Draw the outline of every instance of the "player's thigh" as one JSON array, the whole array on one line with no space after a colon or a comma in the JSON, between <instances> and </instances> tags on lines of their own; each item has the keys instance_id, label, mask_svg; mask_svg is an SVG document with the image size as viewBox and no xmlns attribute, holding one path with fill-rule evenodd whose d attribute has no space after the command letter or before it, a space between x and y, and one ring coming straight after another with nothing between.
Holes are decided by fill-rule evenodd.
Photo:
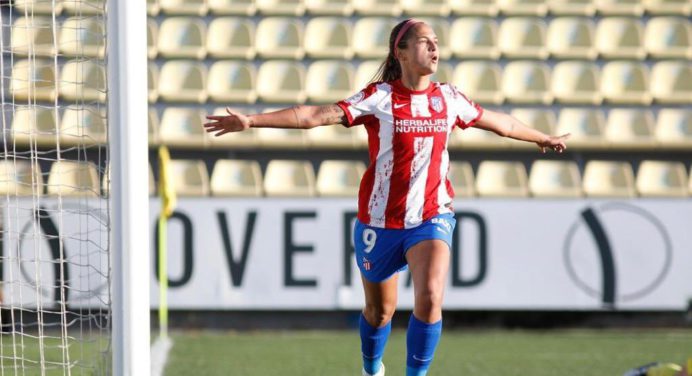
<instances>
[{"instance_id":1,"label":"player's thigh","mask_svg":"<svg viewBox=\"0 0 692 376\"><path fill-rule=\"evenodd\" d=\"M422 241L414 245L406 251L406 256L414 287L416 294L420 293L425 294L441 294L444 288L446 278L450 263L451 256L449 246L445 241L436 239Z\"/></svg>"},{"instance_id":2,"label":"player's thigh","mask_svg":"<svg viewBox=\"0 0 692 376\"><path fill-rule=\"evenodd\" d=\"M376 282L370 281L361 275L365 296L366 305L378 307L385 307L389 309L396 307L398 296L398 274L394 274L389 278L380 282Z\"/></svg>"}]
</instances>

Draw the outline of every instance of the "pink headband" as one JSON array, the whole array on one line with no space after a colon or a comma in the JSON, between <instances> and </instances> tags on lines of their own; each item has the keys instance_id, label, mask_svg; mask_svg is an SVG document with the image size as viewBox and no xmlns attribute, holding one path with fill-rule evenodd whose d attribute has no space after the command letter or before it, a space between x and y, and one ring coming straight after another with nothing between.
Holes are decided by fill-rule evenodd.
<instances>
[{"instance_id":1,"label":"pink headband","mask_svg":"<svg viewBox=\"0 0 692 376\"><path fill-rule=\"evenodd\" d=\"M399 31L396 37L394 45L394 51L395 57L399 58L398 57L396 50L397 52L397 47L401 39L410 28L416 24L423 22L412 18L406 21Z\"/></svg>"}]
</instances>

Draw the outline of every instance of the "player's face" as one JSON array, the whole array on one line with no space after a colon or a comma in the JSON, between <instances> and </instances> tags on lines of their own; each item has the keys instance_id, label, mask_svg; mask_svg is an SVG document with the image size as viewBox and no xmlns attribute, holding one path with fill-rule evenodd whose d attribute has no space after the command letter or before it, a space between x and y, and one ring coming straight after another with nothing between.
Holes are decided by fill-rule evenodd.
<instances>
[{"instance_id":1,"label":"player's face","mask_svg":"<svg viewBox=\"0 0 692 376\"><path fill-rule=\"evenodd\" d=\"M419 23L413 27L412 34L407 41L407 47L403 50L399 50L399 59L402 65L402 68L416 72L421 75L429 75L435 73L437 69L439 58L438 39L432 28L428 25L424 23Z\"/></svg>"}]
</instances>

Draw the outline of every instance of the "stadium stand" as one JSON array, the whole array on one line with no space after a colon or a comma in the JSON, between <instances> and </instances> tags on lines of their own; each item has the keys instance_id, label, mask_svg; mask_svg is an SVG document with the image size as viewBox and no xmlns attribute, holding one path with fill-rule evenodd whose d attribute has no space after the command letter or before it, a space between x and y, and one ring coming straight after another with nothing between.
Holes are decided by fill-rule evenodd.
<instances>
[{"instance_id":1,"label":"stadium stand","mask_svg":"<svg viewBox=\"0 0 692 376\"><path fill-rule=\"evenodd\" d=\"M361 178L365 171L366 167L364 163L359 161L324 160L320 165L317 177L316 188L318 195L325 197L357 197Z\"/></svg>"},{"instance_id":2,"label":"stadium stand","mask_svg":"<svg viewBox=\"0 0 692 376\"><path fill-rule=\"evenodd\" d=\"M262 196L262 177L259 163L255 161L221 159L217 160L212 171L210 188L212 196L253 197L257 197Z\"/></svg>"},{"instance_id":3,"label":"stadium stand","mask_svg":"<svg viewBox=\"0 0 692 376\"><path fill-rule=\"evenodd\" d=\"M639 19L624 17L608 17L600 20L596 30L595 45L601 57L608 59L614 59L618 58L627 59L643 59L646 55L643 40L643 30Z\"/></svg>"},{"instance_id":4,"label":"stadium stand","mask_svg":"<svg viewBox=\"0 0 692 376\"><path fill-rule=\"evenodd\" d=\"M61 146L82 145L89 146L106 144L107 140L106 115L105 109L77 107L67 107L63 112L60 124L60 138Z\"/></svg>"},{"instance_id":5,"label":"stadium stand","mask_svg":"<svg viewBox=\"0 0 692 376\"><path fill-rule=\"evenodd\" d=\"M455 196L462 197L472 197L476 196L475 180L471 164L468 162L458 162L452 161L449 165L448 178L455 192Z\"/></svg>"},{"instance_id":6,"label":"stadium stand","mask_svg":"<svg viewBox=\"0 0 692 376\"><path fill-rule=\"evenodd\" d=\"M66 62L63 67L60 76L60 96L70 101L98 102L105 103L106 95L106 75L105 66L92 60L83 61L77 59Z\"/></svg>"},{"instance_id":7,"label":"stadium stand","mask_svg":"<svg viewBox=\"0 0 692 376\"><path fill-rule=\"evenodd\" d=\"M56 111L52 109L31 106L27 107L19 106L15 111L11 126L12 128L12 136L13 142L21 146L35 144L38 146L49 146L55 144L58 123Z\"/></svg>"},{"instance_id":8,"label":"stadium stand","mask_svg":"<svg viewBox=\"0 0 692 376\"><path fill-rule=\"evenodd\" d=\"M644 41L646 50L649 55L654 58L671 58L692 59L692 26L688 21L683 18L677 17L654 17L649 20L646 25Z\"/></svg>"},{"instance_id":9,"label":"stadium stand","mask_svg":"<svg viewBox=\"0 0 692 376\"><path fill-rule=\"evenodd\" d=\"M643 0L643 2L647 12L653 14L672 14L677 15L688 16L692 15L692 5L689 1L685 0Z\"/></svg>"},{"instance_id":10,"label":"stadium stand","mask_svg":"<svg viewBox=\"0 0 692 376\"><path fill-rule=\"evenodd\" d=\"M345 2L337 0L305 0L306 11L313 15L332 15L348 17L353 13L353 7L351 2Z\"/></svg>"},{"instance_id":11,"label":"stadium stand","mask_svg":"<svg viewBox=\"0 0 692 376\"><path fill-rule=\"evenodd\" d=\"M216 61L210 68L207 81L207 90L210 100L222 103L255 103L257 96L255 91L256 77L256 72L254 66L245 62L229 60Z\"/></svg>"},{"instance_id":12,"label":"stadium stand","mask_svg":"<svg viewBox=\"0 0 692 376\"><path fill-rule=\"evenodd\" d=\"M358 143L357 136L358 132L353 129L349 129L339 125L333 126L322 126L313 128L306 132L309 147L316 149L352 149L356 148Z\"/></svg>"},{"instance_id":13,"label":"stadium stand","mask_svg":"<svg viewBox=\"0 0 692 376\"><path fill-rule=\"evenodd\" d=\"M14 5L20 13L28 13L32 12L36 14L43 14L50 15L54 13L56 14L56 16L61 14L63 9L63 1L55 1L55 5L53 2L48 2L40 0L15 0Z\"/></svg>"},{"instance_id":14,"label":"stadium stand","mask_svg":"<svg viewBox=\"0 0 692 376\"><path fill-rule=\"evenodd\" d=\"M596 11L596 7L593 0L552 0L548 2L549 12L554 15L565 15L588 16L594 16Z\"/></svg>"},{"instance_id":15,"label":"stadium stand","mask_svg":"<svg viewBox=\"0 0 692 376\"><path fill-rule=\"evenodd\" d=\"M149 18L147 21L147 46L148 52L147 54L150 61L156 58L158 54L157 46L158 38L158 25L155 20Z\"/></svg>"},{"instance_id":16,"label":"stadium stand","mask_svg":"<svg viewBox=\"0 0 692 376\"><path fill-rule=\"evenodd\" d=\"M20 55L53 56L56 52L52 24L52 19L48 17L34 16L36 17L21 17L16 19L12 26L12 31L10 43L12 53Z\"/></svg>"},{"instance_id":17,"label":"stadium stand","mask_svg":"<svg viewBox=\"0 0 692 376\"><path fill-rule=\"evenodd\" d=\"M68 14L81 16L92 15L98 15L102 14L105 7L105 0L62 0L63 11Z\"/></svg>"},{"instance_id":18,"label":"stadium stand","mask_svg":"<svg viewBox=\"0 0 692 376\"><path fill-rule=\"evenodd\" d=\"M343 99L353 95L354 89L352 85L354 78L354 71L350 64L341 61L325 60L322 60L311 63L308 69L306 79L306 92L308 100L317 103L332 103Z\"/></svg>"},{"instance_id":19,"label":"stadium stand","mask_svg":"<svg viewBox=\"0 0 692 376\"><path fill-rule=\"evenodd\" d=\"M156 109L150 108L148 112L148 136L149 146L152 147L158 146L160 144L159 139L159 118Z\"/></svg>"},{"instance_id":20,"label":"stadium stand","mask_svg":"<svg viewBox=\"0 0 692 376\"><path fill-rule=\"evenodd\" d=\"M43 101L54 102L58 94L56 89L57 73L54 68L54 64L52 61L39 59L31 60L26 59L17 61L13 64L10 86L10 93L17 100L26 101L30 99L38 101Z\"/></svg>"},{"instance_id":21,"label":"stadium stand","mask_svg":"<svg viewBox=\"0 0 692 376\"><path fill-rule=\"evenodd\" d=\"M594 45L595 34L593 21L580 17L560 17L552 20L549 25L547 31L546 43L548 51L552 57L559 59L587 59L592 60L596 58L598 53Z\"/></svg>"},{"instance_id":22,"label":"stadium stand","mask_svg":"<svg viewBox=\"0 0 692 376\"><path fill-rule=\"evenodd\" d=\"M256 51L259 56L265 59L271 58L274 59L278 58L293 59L299 60L303 58L305 54L303 47L303 26L302 21L289 17L267 17L258 22L256 31L255 46Z\"/></svg>"},{"instance_id":23,"label":"stadium stand","mask_svg":"<svg viewBox=\"0 0 692 376\"><path fill-rule=\"evenodd\" d=\"M512 61L505 66L502 78L502 90L505 97L510 103L518 103L529 104L533 103L546 105L551 103L553 99L550 89L550 75L548 66L546 64L532 61Z\"/></svg>"},{"instance_id":24,"label":"stadium stand","mask_svg":"<svg viewBox=\"0 0 692 376\"><path fill-rule=\"evenodd\" d=\"M352 47L351 36L352 32L350 23L338 17L318 17L309 21L306 26L304 44L306 55L312 58L335 58L347 60L352 58L354 53Z\"/></svg>"},{"instance_id":25,"label":"stadium stand","mask_svg":"<svg viewBox=\"0 0 692 376\"><path fill-rule=\"evenodd\" d=\"M654 64L651 74L650 92L656 102L667 104L692 104L692 64L687 61L661 61Z\"/></svg>"},{"instance_id":26,"label":"stadium stand","mask_svg":"<svg viewBox=\"0 0 692 376\"><path fill-rule=\"evenodd\" d=\"M504 94L501 88L501 76L502 72L500 67L497 63L481 61L466 61L457 65L454 71L453 79L453 83L459 87L461 91L465 93L476 102L487 104L501 104L504 100Z\"/></svg>"},{"instance_id":27,"label":"stadium stand","mask_svg":"<svg viewBox=\"0 0 692 376\"><path fill-rule=\"evenodd\" d=\"M46 194L51 195L74 196L96 196L100 195L100 182L96 166L90 162L61 160L52 163L48 177L47 188Z\"/></svg>"},{"instance_id":28,"label":"stadium stand","mask_svg":"<svg viewBox=\"0 0 692 376\"><path fill-rule=\"evenodd\" d=\"M681 148L692 148L692 110L688 109L668 108L660 110L658 114L655 129L655 138L662 146L668 149Z\"/></svg>"},{"instance_id":29,"label":"stadium stand","mask_svg":"<svg viewBox=\"0 0 692 376\"><path fill-rule=\"evenodd\" d=\"M496 22L492 19L481 17L461 17L454 20L451 25L450 34L455 37L450 39L450 48L455 57L465 59L475 58L488 59L497 59L500 55L500 51L497 45L497 40L498 28Z\"/></svg>"},{"instance_id":30,"label":"stadium stand","mask_svg":"<svg viewBox=\"0 0 692 376\"><path fill-rule=\"evenodd\" d=\"M148 99L149 103L155 103L158 99L159 96L158 93L159 71L158 68L155 64L149 64L147 68L148 92Z\"/></svg>"},{"instance_id":31,"label":"stadium stand","mask_svg":"<svg viewBox=\"0 0 692 376\"><path fill-rule=\"evenodd\" d=\"M210 190L209 177L206 166L203 160L194 160L172 159L169 166L171 178L176 195L194 197L209 196Z\"/></svg>"},{"instance_id":32,"label":"stadium stand","mask_svg":"<svg viewBox=\"0 0 692 376\"><path fill-rule=\"evenodd\" d=\"M496 0L450 0L451 10L454 15L473 15L493 17L497 16L499 12L499 8L496 3Z\"/></svg>"},{"instance_id":33,"label":"stadium stand","mask_svg":"<svg viewBox=\"0 0 692 376\"><path fill-rule=\"evenodd\" d=\"M651 149L655 147L654 128L654 119L651 111L642 109L622 108L614 108L609 111L606 125L604 131L605 138L611 148L626 148Z\"/></svg>"},{"instance_id":34,"label":"stadium stand","mask_svg":"<svg viewBox=\"0 0 692 376\"><path fill-rule=\"evenodd\" d=\"M556 134L562 134L571 133L569 144L573 147L586 149L591 148L602 148L607 145L603 136L604 132L605 117L602 111L589 108L564 108L559 113L556 131Z\"/></svg>"},{"instance_id":35,"label":"stadium stand","mask_svg":"<svg viewBox=\"0 0 692 376\"><path fill-rule=\"evenodd\" d=\"M272 197L308 197L315 196L316 192L315 183L315 175L313 167L310 162L304 161L282 160L271 160L267 165L264 177L264 190L267 196Z\"/></svg>"},{"instance_id":36,"label":"stadium stand","mask_svg":"<svg viewBox=\"0 0 692 376\"><path fill-rule=\"evenodd\" d=\"M268 103L292 103L299 104L305 102L307 96L305 90L305 69L301 64L289 61L273 60L263 62L260 67L258 73L256 90L260 99Z\"/></svg>"},{"instance_id":37,"label":"stadium stand","mask_svg":"<svg viewBox=\"0 0 692 376\"><path fill-rule=\"evenodd\" d=\"M167 107L164 111L160 121L159 138L161 143L174 147L197 148L204 148L208 143L208 134L204 131L203 127L205 112L199 109L176 107Z\"/></svg>"},{"instance_id":38,"label":"stadium stand","mask_svg":"<svg viewBox=\"0 0 692 376\"><path fill-rule=\"evenodd\" d=\"M208 27L207 33L206 48L208 55L214 58L242 59L249 60L253 60L256 54L255 47L255 26L253 22L239 17L219 17L211 21Z\"/></svg>"},{"instance_id":39,"label":"stadium stand","mask_svg":"<svg viewBox=\"0 0 692 376\"><path fill-rule=\"evenodd\" d=\"M206 0L158 0L161 12L167 15L185 15L202 16L206 15L208 9L206 4Z\"/></svg>"},{"instance_id":40,"label":"stadium stand","mask_svg":"<svg viewBox=\"0 0 692 376\"><path fill-rule=\"evenodd\" d=\"M542 0L497 0L500 10L500 12L506 15L519 15L544 16L547 14L548 8L548 4Z\"/></svg>"},{"instance_id":41,"label":"stadium stand","mask_svg":"<svg viewBox=\"0 0 692 376\"><path fill-rule=\"evenodd\" d=\"M594 0L597 10L600 14L607 15L641 16L643 14L644 10L641 0Z\"/></svg>"},{"instance_id":42,"label":"stadium stand","mask_svg":"<svg viewBox=\"0 0 692 376\"><path fill-rule=\"evenodd\" d=\"M628 162L597 160L592 160L587 162L584 170L583 189L585 194L590 197L627 197L631 198L636 196L636 192L634 182L634 174L631 166Z\"/></svg>"},{"instance_id":43,"label":"stadium stand","mask_svg":"<svg viewBox=\"0 0 692 376\"><path fill-rule=\"evenodd\" d=\"M643 197L686 197L688 194L688 178L685 166L682 162L671 162L663 161L645 160L639 166L636 178L636 187L639 194Z\"/></svg>"},{"instance_id":44,"label":"stadium stand","mask_svg":"<svg viewBox=\"0 0 692 376\"><path fill-rule=\"evenodd\" d=\"M401 0L402 11L407 15L420 17L421 16L430 16L447 17L450 13L451 9L448 0Z\"/></svg>"},{"instance_id":45,"label":"stadium stand","mask_svg":"<svg viewBox=\"0 0 692 376\"><path fill-rule=\"evenodd\" d=\"M162 67L159 75L158 86L158 91L159 99L169 102L183 102L204 103L207 99L206 85L207 69L203 64L194 61L182 60L168 60Z\"/></svg>"},{"instance_id":46,"label":"stadium stand","mask_svg":"<svg viewBox=\"0 0 692 376\"><path fill-rule=\"evenodd\" d=\"M203 59L206 54L205 44L206 40L206 24L200 19L192 17L169 17L164 20L159 27L157 47L158 54L166 58L182 58Z\"/></svg>"},{"instance_id":47,"label":"stadium stand","mask_svg":"<svg viewBox=\"0 0 692 376\"><path fill-rule=\"evenodd\" d=\"M255 15L257 9L254 0L207 0L208 10L215 15L228 15L251 16Z\"/></svg>"},{"instance_id":48,"label":"stadium stand","mask_svg":"<svg viewBox=\"0 0 692 376\"><path fill-rule=\"evenodd\" d=\"M552 72L551 85L551 92L557 102L569 104L584 104L597 105L602 102L599 85L600 85L600 77L596 65L588 62L576 61L564 61L555 65Z\"/></svg>"},{"instance_id":49,"label":"stadium stand","mask_svg":"<svg viewBox=\"0 0 692 376\"><path fill-rule=\"evenodd\" d=\"M498 37L498 46L503 56L513 59L521 58L540 59L544 59L548 57L548 51L546 47L546 27L544 23L541 19L529 17L511 17L504 20L500 25Z\"/></svg>"},{"instance_id":50,"label":"stadium stand","mask_svg":"<svg viewBox=\"0 0 692 376\"><path fill-rule=\"evenodd\" d=\"M388 44L389 34L391 30L396 24L392 19L381 17L370 17L366 18L362 18L356 22L353 33L353 40L358 42L354 44L353 48L356 56L362 58L383 59L388 54Z\"/></svg>"},{"instance_id":51,"label":"stadium stand","mask_svg":"<svg viewBox=\"0 0 692 376\"><path fill-rule=\"evenodd\" d=\"M480 162L476 177L476 188L479 196L484 197L527 197L529 192L528 189L526 169L522 163L510 161L486 161Z\"/></svg>"},{"instance_id":52,"label":"stadium stand","mask_svg":"<svg viewBox=\"0 0 692 376\"><path fill-rule=\"evenodd\" d=\"M651 103L652 97L649 91L649 73L646 66L637 62L620 60L618 61L611 61L605 64L601 72L601 92L605 100L610 103L617 104L632 104L647 105Z\"/></svg>"},{"instance_id":53,"label":"stadium stand","mask_svg":"<svg viewBox=\"0 0 692 376\"><path fill-rule=\"evenodd\" d=\"M352 0L354 10L357 14L367 16L389 16L396 17L401 15L402 13L401 5L399 0Z\"/></svg>"},{"instance_id":54,"label":"stadium stand","mask_svg":"<svg viewBox=\"0 0 692 376\"><path fill-rule=\"evenodd\" d=\"M85 18L81 16L67 18L61 27L59 43L60 52L65 55L78 57L83 56L103 58L105 55L105 42L103 38L105 34L103 23L94 18Z\"/></svg>"},{"instance_id":55,"label":"stadium stand","mask_svg":"<svg viewBox=\"0 0 692 376\"><path fill-rule=\"evenodd\" d=\"M27 160L4 160L0 162L0 194L5 195L30 196L34 195L41 196L44 188L43 177L40 167L34 162Z\"/></svg>"},{"instance_id":56,"label":"stadium stand","mask_svg":"<svg viewBox=\"0 0 692 376\"><path fill-rule=\"evenodd\" d=\"M303 0L255 0L256 7L258 12L263 15L277 15L298 16L302 16L305 12L305 8Z\"/></svg>"},{"instance_id":57,"label":"stadium stand","mask_svg":"<svg viewBox=\"0 0 692 376\"><path fill-rule=\"evenodd\" d=\"M568 161L537 160L532 163L528 182L529 190L532 196L546 198L577 198L582 196L582 185L580 172L576 162Z\"/></svg>"}]
</instances>

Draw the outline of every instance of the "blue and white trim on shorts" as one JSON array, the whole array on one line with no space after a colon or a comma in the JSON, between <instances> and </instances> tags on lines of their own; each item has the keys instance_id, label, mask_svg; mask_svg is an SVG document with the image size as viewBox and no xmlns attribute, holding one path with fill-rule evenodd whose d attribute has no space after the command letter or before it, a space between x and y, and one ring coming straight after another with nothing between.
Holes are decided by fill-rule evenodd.
<instances>
[{"instance_id":1,"label":"blue and white trim on shorts","mask_svg":"<svg viewBox=\"0 0 692 376\"><path fill-rule=\"evenodd\" d=\"M361 273L369 282L381 282L388 279L396 273L407 269L406 252L413 246L425 240L444 240L451 249L451 247L456 221L453 213L438 214L415 228L405 229L390 229L368 226L356 220L354 232L354 241L356 260Z\"/></svg>"}]
</instances>

